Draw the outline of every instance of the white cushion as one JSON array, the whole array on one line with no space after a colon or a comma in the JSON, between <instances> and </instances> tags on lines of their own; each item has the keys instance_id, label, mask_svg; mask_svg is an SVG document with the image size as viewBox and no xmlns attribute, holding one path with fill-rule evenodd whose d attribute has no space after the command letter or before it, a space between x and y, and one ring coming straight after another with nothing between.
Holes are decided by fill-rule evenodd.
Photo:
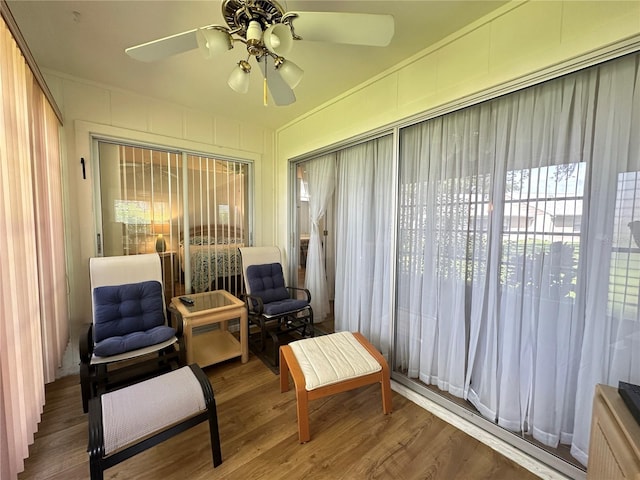
<instances>
[{"instance_id":1,"label":"white cushion","mask_svg":"<svg viewBox=\"0 0 640 480\"><path fill-rule=\"evenodd\" d=\"M188 418L206 409L202 388L190 367L186 366L151 379L102 395L102 409L105 456L136 441Z\"/></svg>"},{"instance_id":2,"label":"white cushion","mask_svg":"<svg viewBox=\"0 0 640 480\"><path fill-rule=\"evenodd\" d=\"M304 374L307 391L359 377L380 371L382 367L378 362L360 343L351 332L341 332L332 334L310 338L293 342L289 344Z\"/></svg>"},{"instance_id":3,"label":"white cushion","mask_svg":"<svg viewBox=\"0 0 640 480\"><path fill-rule=\"evenodd\" d=\"M163 279L162 267L159 255L156 253L148 254L102 257L94 257L89 259L90 271L90 281L92 290L100 286L122 285L132 283L137 283L149 280L156 280L162 283Z\"/></svg>"}]
</instances>

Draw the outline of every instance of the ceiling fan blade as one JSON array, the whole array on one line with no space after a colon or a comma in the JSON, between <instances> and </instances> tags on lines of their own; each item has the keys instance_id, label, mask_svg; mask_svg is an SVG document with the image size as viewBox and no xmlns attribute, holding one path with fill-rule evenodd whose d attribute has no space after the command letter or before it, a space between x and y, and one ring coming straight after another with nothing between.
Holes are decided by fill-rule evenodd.
<instances>
[{"instance_id":1,"label":"ceiling fan blade","mask_svg":"<svg viewBox=\"0 0 640 480\"><path fill-rule=\"evenodd\" d=\"M330 12L288 12L284 17L298 15L290 20L296 34L304 40L383 47L389 44L394 34L395 24L393 16L389 15L350 13Z\"/></svg>"},{"instance_id":2,"label":"ceiling fan blade","mask_svg":"<svg viewBox=\"0 0 640 480\"><path fill-rule=\"evenodd\" d=\"M289 105L295 102L296 98L293 91L282 78L279 72L275 68L273 59L269 56L264 56L258 59L258 63L264 77L266 78L269 91L276 105L281 106Z\"/></svg>"},{"instance_id":3,"label":"ceiling fan blade","mask_svg":"<svg viewBox=\"0 0 640 480\"><path fill-rule=\"evenodd\" d=\"M131 57L140 61L150 62L159 60L181 53L198 48L196 33L198 29L195 29L176 34L125 49L125 52Z\"/></svg>"}]
</instances>

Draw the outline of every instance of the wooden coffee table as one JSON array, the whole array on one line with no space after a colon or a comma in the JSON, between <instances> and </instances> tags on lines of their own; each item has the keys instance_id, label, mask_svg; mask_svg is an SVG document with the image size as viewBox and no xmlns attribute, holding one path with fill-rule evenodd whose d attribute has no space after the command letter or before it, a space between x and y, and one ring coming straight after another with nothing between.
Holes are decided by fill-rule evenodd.
<instances>
[{"instance_id":1,"label":"wooden coffee table","mask_svg":"<svg viewBox=\"0 0 640 480\"><path fill-rule=\"evenodd\" d=\"M243 364L248 361L248 323L246 307L244 302L225 290L217 290L209 292L186 295L194 301L193 307L183 304L178 297L173 297L169 308L172 314L181 316L183 327L183 333L185 341L187 364L196 363L202 367L240 356ZM228 320L239 319L240 333L240 341L228 330ZM219 328L198 332L195 328L217 324Z\"/></svg>"}]
</instances>

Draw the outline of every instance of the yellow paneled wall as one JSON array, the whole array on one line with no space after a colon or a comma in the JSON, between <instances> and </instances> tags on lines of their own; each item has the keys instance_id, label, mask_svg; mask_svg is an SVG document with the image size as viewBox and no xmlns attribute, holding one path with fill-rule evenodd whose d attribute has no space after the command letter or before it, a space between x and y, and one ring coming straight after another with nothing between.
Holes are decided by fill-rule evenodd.
<instances>
[{"instance_id":1,"label":"yellow paneled wall","mask_svg":"<svg viewBox=\"0 0 640 480\"><path fill-rule=\"evenodd\" d=\"M593 52L640 40L640 1L557 1L512 2L432 46L378 77L280 129L276 134L278 175L277 218L281 227L278 231L279 244L285 249L288 229L287 220L289 159L379 128L428 112L436 112L444 106L448 108L465 98L516 83L520 80L579 60Z\"/></svg>"},{"instance_id":2,"label":"yellow paneled wall","mask_svg":"<svg viewBox=\"0 0 640 480\"><path fill-rule=\"evenodd\" d=\"M88 259L96 254L96 242L93 164L90 135L95 134L163 146L187 149L193 151L253 161L255 174L260 181L255 182L255 218L274 218L273 180L274 172L273 140L274 132L262 127L219 117L126 92L116 90L52 72L45 72L46 80L63 114L65 122L63 134L64 191L66 210L65 224L67 237L71 330L73 336L81 324L90 322L91 316L88 271ZM266 221L258 223L255 238L257 242L274 243L274 228L264 228ZM82 178L80 157L86 160L86 179Z\"/></svg>"}]
</instances>

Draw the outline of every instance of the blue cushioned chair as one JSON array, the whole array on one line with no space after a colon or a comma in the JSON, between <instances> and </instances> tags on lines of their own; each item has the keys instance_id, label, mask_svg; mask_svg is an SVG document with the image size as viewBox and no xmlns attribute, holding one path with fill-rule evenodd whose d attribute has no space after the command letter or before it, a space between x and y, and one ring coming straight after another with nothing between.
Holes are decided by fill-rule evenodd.
<instances>
[{"instance_id":1,"label":"blue cushioned chair","mask_svg":"<svg viewBox=\"0 0 640 480\"><path fill-rule=\"evenodd\" d=\"M83 408L87 412L89 399L99 393L185 364L184 348L176 348L182 339L180 326L176 329L167 324L166 305L162 283L163 277L159 255L153 254L90 258L90 274L93 320L85 335L80 337L80 374Z\"/></svg>"},{"instance_id":2,"label":"blue cushioned chair","mask_svg":"<svg viewBox=\"0 0 640 480\"><path fill-rule=\"evenodd\" d=\"M314 336L313 323L313 313L310 305L311 295L308 289L286 286L282 267L280 250L276 247L241 247L240 249L246 294L244 298L248 311L249 323L258 326L258 332L249 336L251 349L277 369L279 361L279 346L283 337L298 338Z\"/></svg>"}]
</instances>

